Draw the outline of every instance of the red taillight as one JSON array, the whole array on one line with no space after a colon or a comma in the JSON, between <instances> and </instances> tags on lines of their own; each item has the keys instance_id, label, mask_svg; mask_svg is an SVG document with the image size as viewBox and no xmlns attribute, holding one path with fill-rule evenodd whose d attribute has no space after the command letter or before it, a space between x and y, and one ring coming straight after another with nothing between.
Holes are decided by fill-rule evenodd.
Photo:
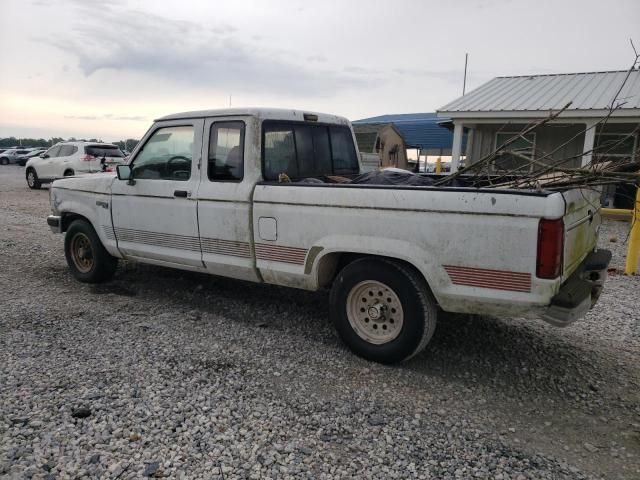
<instances>
[{"instance_id":1,"label":"red taillight","mask_svg":"<svg viewBox=\"0 0 640 480\"><path fill-rule=\"evenodd\" d=\"M88 155L88 154L83 157L82 158L83 161L92 161L96 159L96 157L92 155Z\"/></svg>"},{"instance_id":2,"label":"red taillight","mask_svg":"<svg viewBox=\"0 0 640 480\"><path fill-rule=\"evenodd\" d=\"M537 262L536 274L538 278L549 279L554 279L561 275L562 271L564 240L564 224L562 219L550 220L546 219L542 219L539 224L538 235Z\"/></svg>"}]
</instances>

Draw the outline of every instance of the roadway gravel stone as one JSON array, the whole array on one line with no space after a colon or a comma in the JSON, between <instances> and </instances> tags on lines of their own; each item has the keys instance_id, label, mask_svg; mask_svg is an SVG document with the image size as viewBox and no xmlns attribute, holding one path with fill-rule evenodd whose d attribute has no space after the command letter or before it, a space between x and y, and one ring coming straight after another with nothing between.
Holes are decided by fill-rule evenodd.
<instances>
[{"instance_id":1,"label":"roadway gravel stone","mask_svg":"<svg viewBox=\"0 0 640 480\"><path fill-rule=\"evenodd\" d=\"M48 212L47 191L28 191L20 166L0 167L0 475L9 478L53 478L316 479L360 478L383 479L640 479L640 323L638 295L640 280L613 270L601 300L584 320L562 330L533 319L457 317L443 319L426 351L405 364L390 367L365 362L344 349L327 320L327 295L247 283L125 262L112 282L95 286L76 283L66 270L61 237L51 234L44 219ZM614 250L614 268L622 264L625 222L605 222L600 243ZM73 418L81 407L91 412L83 418Z\"/></svg>"}]
</instances>

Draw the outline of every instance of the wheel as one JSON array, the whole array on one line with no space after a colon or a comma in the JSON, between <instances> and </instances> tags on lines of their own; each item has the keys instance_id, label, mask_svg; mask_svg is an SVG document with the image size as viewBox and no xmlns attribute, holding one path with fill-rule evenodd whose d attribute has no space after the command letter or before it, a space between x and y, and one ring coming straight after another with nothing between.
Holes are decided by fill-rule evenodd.
<instances>
[{"instance_id":1,"label":"wheel","mask_svg":"<svg viewBox=\"0 0 640 480\"><path fill-rule=\"evenodd\" d=\"M337 276L332 287L330 297L330 315L340 337L354 353L366 359L387 364L396 363L408 359L421 351L427 344L434 332L437 318L437 306L423 278L412 269L396 261L372 258L363 258L350 263Z\"/></svg>"},{"instance_id":2,"label":"wheel","mask_svg":"<svg viewBox=\"0 0 640 480\"><path fill-rule=\"evenodd\" d=\"M26 173L26 177L27 183L30 189L40 189L41 187L41 183L38 178L36 171L32 168L29 168Z\"/></svg>"},{"instance_id":3,"label":"wheel","mask_svg":"<svg viewBox=\"0 0 640 480\"><path fill-rule=\"evenodd\" d=\"M4 165L8 165L9 163L9 162L8 158L4 157L2 158L0 158L0 164Z\"/></svg>"},{"instance_id":4,"label":"wheel","mask_svg":"<svg viewBox=\"0 0 640 480\"><path fill-rule=\"evenodd\" d=\"M74 175L74 171L72 170L66 170L63 175L63 176L67 177L65 176L72 176Z\"/></svg>"},{"instance_id":5,"label":"wheel","mask_svg":"<svg viewBox=\"0 0 640 480\"><path fill-rule=\"evenodd\" d=\"M71 223L65 235L65 254L68 265L74 277L78 280L87 283L97 283L105 281L111 278L115 273L117 266L117 259L109 254L105 249L92 226L86 220L76 220Z\"/></svg>"}]
</instances>

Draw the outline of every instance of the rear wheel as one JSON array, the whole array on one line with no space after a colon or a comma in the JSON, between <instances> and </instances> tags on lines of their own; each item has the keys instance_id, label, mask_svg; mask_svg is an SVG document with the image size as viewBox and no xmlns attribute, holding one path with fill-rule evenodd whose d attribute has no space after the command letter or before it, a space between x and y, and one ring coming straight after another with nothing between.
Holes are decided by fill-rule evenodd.
<instances>
[{"instance_id":1,"label":"rear wheel","mask_svg":"<svg viewBox=\"0 0 640 480\"><path fill-rule=\"evenodd\" d=\"M72 176L74 175L74 171L70 169L64 172L63 176Z\"/></svg>"},{"instance_id":2,"label":"rear wheel","mask_svg":"<svg viewBox=\"0 0 640 480\"><path fill-rule=\"evenodd\" d=\"M36 171L32 168L29 168L26 173L26 180L29 187L29 188L34 189L40 189L41 185L41 183L38 178Z\"/></svg>"},{"instance_id":3,"label":"rear wheel","mask_svg":"<svg viewBox=\"0 0 640 480\"><path fill-rule=\"evenodd\" d=\"M437 306L423 278L411 268L399 262L375 258L363 258L348 265L338 274L331 291L331 317L342 340L357 354L366 359L382 363L395 363L408 359L421 351L431 338L435 329L437 314Z\"/></svg>"},{"instance_id":4,"label":"rear wheel","mask_svg":"<svg viewBox=\"0 0 640 480\"><path fill-rule=\"evenodd\" d=\"M66 233L65 240L65 254L67 262L72 274L77 280L88 283L99 283L110 279L115 273L117 266L117 259L109 254L104 247L92 226L86 220L76 220L71 223Z\"/></svg>"}]
</instances>

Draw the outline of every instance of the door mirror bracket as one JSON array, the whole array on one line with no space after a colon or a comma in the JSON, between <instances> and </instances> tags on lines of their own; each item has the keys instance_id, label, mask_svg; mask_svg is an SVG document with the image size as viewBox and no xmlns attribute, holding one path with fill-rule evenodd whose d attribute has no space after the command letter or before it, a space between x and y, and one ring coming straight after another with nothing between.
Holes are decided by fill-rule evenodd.
<instances>
[{"instance_id":1,"label":"door mirror bracket","mask_svg":"<svg viewBox=\"0 0 640 480\"><path fill-rule=\"evenodd\" d=\"M133 177L133 171L130 165L117 165L116 170L117 176L119 180L127 180L128 185L135 185L135 181Z\"/></svg>"}]
</instances>

